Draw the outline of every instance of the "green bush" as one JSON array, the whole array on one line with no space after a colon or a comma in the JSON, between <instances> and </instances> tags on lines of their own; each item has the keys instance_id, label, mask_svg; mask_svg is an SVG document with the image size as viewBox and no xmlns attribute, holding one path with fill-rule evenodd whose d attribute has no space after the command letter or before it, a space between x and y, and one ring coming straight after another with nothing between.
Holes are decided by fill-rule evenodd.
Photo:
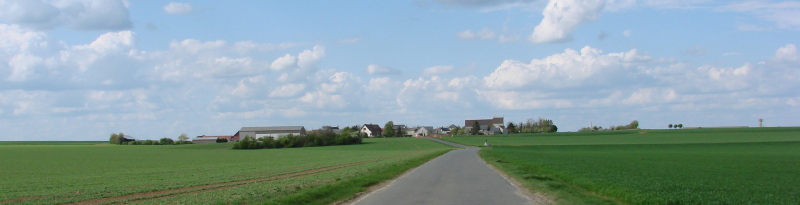
<instances>
[{"instance_id":1,"label":"green bush","mask_svg":"<svg viewBox=\"0 0 800 205\"><path fill-rule=\"evenodd\" d=\"M159 141L160 144L163 145L172 145L174 144L174 140L170 139L172 138L168 138L164 137L166 138L161 138Z\"/></svg>"}]
</instances>

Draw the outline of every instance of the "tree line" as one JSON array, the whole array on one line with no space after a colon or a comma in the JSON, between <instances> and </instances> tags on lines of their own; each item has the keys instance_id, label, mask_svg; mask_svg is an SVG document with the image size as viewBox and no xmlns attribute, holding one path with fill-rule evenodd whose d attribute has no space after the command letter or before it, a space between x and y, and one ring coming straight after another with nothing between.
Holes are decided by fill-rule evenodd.
<instances>
[{"instance_id":1,"label":"tree line","mask_svg":"<svg viewBox=\"0 0 800 205\"><path fill-rule=\"evenodd\" d=\"M638 120L633 120L632 122L627 125L611 126L607 128L603 128L602 126L598 126L586 127L579 129L578 132L586 132L607 131L611 131L628 130L632 130L639 129L639 124Z\"/></svg>"},{"instance_id":2,"label":"tree line","mask_svg":"<svg viewBox=\"0 0 800 205\"><path fill-rule=\"evenodd\" d=\"M233 144L233 149L261 149L284 148L312 147L323 146L361 144L364 137L366 137L364 133L360 133L358 129L353 129L349 127L345 127L340 134L335 134L331 129L324 129L303 135L297 135L289 134L276 140L272 137L263 137L257 138L248 135L239 141Z\"/></svg>"},{"instance_id":3,"label":"tree line","mask_svg":"<svg viewBox=\"0 0 800 205\"><path fill-rule=\"evenodd\" d=\"M536 120L530 118L524 122L520 122L516 125L511 122L510 121L507 127L510 133L553 133L558 131L558 127L554 124L552 120L544 118L539 118Z\"/></svg>"},{"instance_id":4,"label":"tree line","mask_svg":"<svg viewBox=\"0 0 800 205\"><path fill-rule=\"evenodd\" d=\"M149 140L151 139L146 140L126 141L124 137L126 135L121 132L119 133L113 133L110 135L109 142L110 144L123 145L173 145L188 144L192 144L189 140L188 142L189 137L184 133L178 136L179 141L174 141L173 139L165 137L158 140Z\"/></svg>"}]
</instances>

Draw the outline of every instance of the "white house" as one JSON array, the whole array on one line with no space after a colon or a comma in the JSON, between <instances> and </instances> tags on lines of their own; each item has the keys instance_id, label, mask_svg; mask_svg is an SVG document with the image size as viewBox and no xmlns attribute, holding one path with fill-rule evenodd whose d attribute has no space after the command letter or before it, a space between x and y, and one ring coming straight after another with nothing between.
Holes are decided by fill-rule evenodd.
<instances>
[{"instance_id":1,"label":"white house","mask_svg":"<svg viewBox=\"0 0 800 205\"><path fill-rule=\"evenodd\" d=\"M419 126L421 127L417 127L415 131L415 136L422 137L426 137L431 134L434 134L434 130L432 126Z\"/></svg>"},{"instance_id":2,"label":"white house","mask_svg":"<svg viewBox=\"0 0 800 205\"><path fill-rule=\"evenodd\" d=\"M374 124L364 124L360 130L361 133L363 133L367 134L368 137L377 137L382 135L383 131L378 125Z\"/></svg>"}]
</instances>

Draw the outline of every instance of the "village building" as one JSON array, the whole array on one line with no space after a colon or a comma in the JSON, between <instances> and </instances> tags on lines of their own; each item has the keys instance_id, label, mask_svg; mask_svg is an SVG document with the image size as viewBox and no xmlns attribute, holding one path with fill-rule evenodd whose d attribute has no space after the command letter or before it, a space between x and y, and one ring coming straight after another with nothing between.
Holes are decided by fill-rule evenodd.
<instances>
[{"instance_id":1,"label":"village building","mask_svg":"<svg viewBox=\"0 0 800 205\"><path fill-rule=\"evenodd\" d=\"M360 130L361 133L365 133L368 137L377 137L382 136L383 132L379 125L373 124L364 124Z\"/></svg>"},{"instance_id":2,"label":"village building","mask_svg":"<svg viewBox=\"0 0 800 205\"><path fill-rule=\"evenodd\" d=\"M481 134L485 135L504 134L508 134L505 128L504 123L504 117L495 117L491 119L485 119L465 120L464 129L469 130L473 130L473 126L476 122L481 126L477 128Z\"/></svg>"},{"instance_id":3,"label":"village building","mask_svg":"<svg viewBox=\"0 0 800 205\"><path fill-rule=\"evenodd\" d=\"M250 136L256 138L256 139L264 137L271 137L276 140L291 134L292 135L306 135L306 129L302 126L271 126L269 127L242 127L233 137L237 141L244 138L246 136Z\"/></svg>"},{"instance_id":4,"label":"village building","mask_svg":"<svg viewBox=\"0 0 800 205\"><path fill-rule=\"evenodd\" d=\"M420 126L415 129L415 131L414 136L421 137L426 137L430 135L430 134L434 134L434 131L433 126Z\"/></svg>"},{"instance_id":5,"label":"village building","mask_svg":"<svg viewBox=\"0 0 800 205\"><path fill-rule=\"evenodd\" d=\"M237 141L239 140L233 137L235 136L228 135L214 136L202 135L200 136L195 137L197 138L192 139L192 143L195 144L212 143L216 143L216 140L219 139L225 139L229 142L232 142Z\"/></svg>"}]
</instances>

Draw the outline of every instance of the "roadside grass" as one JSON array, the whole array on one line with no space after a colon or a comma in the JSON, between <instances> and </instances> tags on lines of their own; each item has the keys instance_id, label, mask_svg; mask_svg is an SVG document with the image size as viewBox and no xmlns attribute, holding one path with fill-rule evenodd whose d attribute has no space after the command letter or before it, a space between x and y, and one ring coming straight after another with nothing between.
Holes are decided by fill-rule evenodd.
<instances>
[{"instance_id":1,"label":"roadside grass","mask_svg":"<svg viewBox=\"0 0 800 205\"><path fill-rule=\"evenodd\" d=\"M389 176L382 176L374 172L401 173L414 165L454 149L429 140L410 138L386 138L382 139L365 139L365 144L341 146L260 150L230 150L230 144L205 144L170 146L22 145L0 146L0 151L5 157L0 159L0 188L0 203L27 204L48 204L82 202L101 199L106 201L101 203L168 204L189 204L193 203L210 204L289 202L317 204L340 200L360 191L359 186L366 186ZM301 193L331 195L321 201L311 201Z\"/></svg>"},{"instance_id":2,"label":"roadside grass","mask_svg":"<svg viewBox=\"0 0 800 205\"><path fill-rule=\"evenodd\" d=\"M781 127L777 128L726 128L704 129L650 130L637 130L593 132L549 133L521 134L478 136L467 136L445 137L441 139L453 142L473 146L482 146L487 139L490 144L497 146L557 145L591 145L614 144L682 144L705 143L726 143L749 142L769 142L800 141L800 127Z\"/></svg>"},{"instance_id":3,"label":"roadside grass","mask_svg":"<svg viewBox=\"0 0 800 205\"><path fill-rule=\"evenodd\" d=\"M800 204L800 168L800 151L800 142L765 142L758 143L685 144L675 145L602 145L494 147L481 151L481 156L523 182L533 190L542 191L556 198L560 204L614 204L616 200L633 204Z\"/></svg>"}]
</instances>

